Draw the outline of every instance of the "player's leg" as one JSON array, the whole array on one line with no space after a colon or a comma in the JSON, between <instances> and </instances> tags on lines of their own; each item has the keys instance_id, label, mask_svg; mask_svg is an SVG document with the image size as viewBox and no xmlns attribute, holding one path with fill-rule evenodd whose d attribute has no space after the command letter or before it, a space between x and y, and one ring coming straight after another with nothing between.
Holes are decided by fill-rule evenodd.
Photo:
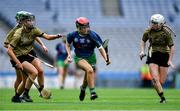
<instances>
[{"instance_id":1,"label":"player's leg","mask_svg":"<svg viewBox=\"0 0 180 111\"><path fill-rule=\"evenodd\" d=\"M22 63L24 72L34 80L35 80L36 76L37 78L38 73L37 69L30 63L26 61L25 61ZM29 95L29 92L32 85L32 82L29 77L28 77L26 81L25 88L25 90L23 94L23 98L28 102L32 102L32 100Z\"/></svg>"},{"instance_id":2,"label":"player's leg","mask_svg":"<svg viewBox=\"0 0 180 111\"><path fill-rule=\"evenodd\" d=\"M167 78L168 67L160 67L159 80L162 86L164 84ZM165 98L163 93L162 94L160 103L161 101L161 103L166 102Z\"/></svg>"},{"instance_id":3,"label":"player's leg","mask_svg":"<svg viewBox=\"0 0 180 111\"><path fill-rule=\"evenodd\" d=\"M160 67L160 75L159 73L160 81L160 82L162 86L165 82L167 78L168 67Z\"/></svg>"},{"instance_id":4,"label":"player's leg","mask_svg":"<svg viewBox=\"0 0 180 111\"><path fill-rule=\"evenodd\" d=\"M25 73L21 71L22 80L21 85L20 83L17 89L17 91L20 95L21 94L24 92L25 88L26 81L27 79L27 75L23 74Z\"/></svg>"},{"instance_id":5,"label":"player's leg","mask_svg":"<svg viewBox=\"0 0 180 111\"><path fill-rule=\"evenodd\" d=\"M21 71L22 72L20 69L15 68L16 72L16 79L14 85L15 91L15 93L18 87L22 81Z\"/></svg>"},{"instance_id":6,"label":"player's leg","mask_svg":"<svg viewBox=\"0 0 180 111\"><path fill-rule=\"evenodd\" d=\"M16 63L14 61L10 60L10 61L12 65L12 67L14 67L16 71L16 77L17 75L16 80L14 84L15 92L15 94L11 99L12 102L23 102L23 101L20 97L21 93L18 92L18 87L20 86L22 79L21 73L20 69L17 69L16 67Z\"/></svg>"},{"instance_id":7,"label":"player's leg","mask_svg":"<svg viewBox=\"0 0 180 111\"><path fill-rule=\"evenodd\" d=\"M80 87L80 93L79 97L80 101L83 101L85 97L86 93L86 87L88 86L87 77L87 73L85 71L84 80L83 78L83 83Z\"/></svg>"},{"instance_id":8,"label":"player's leg","mask_svg":"<svg viewBox=\"0 0 180 111\"><path fill-rule=\"evenodd\" d=\"M38 89L40 93L43 89L44 87L44 73L41 62L40 61L38 58L36 58L31 62L36 69L37 69L38 73L37 78L40 88Z\"/></svg>"},{"instance_id":9,"label":"player's leg","mask_svg":"<svg viewBox=\"0 0 180 111\"><path fill-rule=\"evenodd\" d=\"M65 80L67 75L68 68L64 66L63 68L62 66L62 74L61 72L62 76L61 74L62 79L62 82L61 89L63 89L65 84Z\"/></svg>"},{"instance_id":10,"label":"player's leg","mask_svg":"<svg viewBox=\"0 0 180 111\"><path fill-rule=\"evenodd\" d=\"M163 89L159 80L160 79L159 76L159 66L156 64L153 63L149 64L149 67L152 78L152 82L154 86L155 89L160 97L161 98L165 97L164 96L163 93Z\"/></svg>"},{"instance_id":11,"label":"player's leg","mask_svg":"<svg viewBox=\"0 0 180 111\"><path fill-rule=\"evenodd\" d=\"M64 89L65 79L67 74L67 70L68 64L65 64L63 60L58 60L57 64L58 66L58 71L59 79L60 89Z\"/></svg>"},{"instance_id":12,"label":"player's leg","mask_svg":"<svg viewBox=\"0 0 180 111\"><path fill-rule=\"evenodd\" d=\"M20 97L21 93L22 94L21 90L25 91L24 90L24 89L22 85L20 84L23 84L22 79L22 73L21 75L22 71L19 69L15 68L16 72L16 80L14 84L15 91L15 95L12 97L11 101L14 102L23 102L23 101Z\"/></svg>"},{"instance_id":13,"label":"player's leg","mask_svg":"<svg viewBox=\"0 0 180 111\"><path fill-rule=\"evenodd\" d=\"M91 97L92 100L97 98L97 93L96 95L94 80L95 82L94 78L95 80L94 75L95 77L94 71L92 67L86 60L82 59L78 61L77 65L84 70L86 74L84 74L88 77L86 77L89 88L90 89Z\"/></svg>"}]
</instances>

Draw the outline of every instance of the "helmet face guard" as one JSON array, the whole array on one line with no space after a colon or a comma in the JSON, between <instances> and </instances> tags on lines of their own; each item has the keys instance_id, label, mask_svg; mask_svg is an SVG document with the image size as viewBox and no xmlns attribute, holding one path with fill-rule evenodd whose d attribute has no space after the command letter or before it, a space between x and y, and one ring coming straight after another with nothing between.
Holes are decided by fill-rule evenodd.
<instances>
[{"instance_id":1,"label":"helmet face guard","mask_svg":"<svg viewBox=\"0 0 180 111\"><path fill-rule=\"evenodd\" d=\"M83 35L87 35L89 33L89 29L90 25L89 24L89 20L87 18L83 17L80 17L76 19L76 28L78 29L79 33Z\"/></svg>"},{"instance_id":2,"label":"helmet face guard","mask_svg":"<svg viewBox=\"0 0 180 111\"><path fill-rule=\"evenodd\" d=\"M81 24L76 23L76 27L80 29L80 30L85 29L90 27L89 24L83 25L79 25Z\"/></svg>"},{"instance_id":3,"label":"helmet face guard","mask_svg":"<svg viewBox=\"0 0 180 111\"><path fill-rule=\"evenodd\" d=\"M161 29L161 27L165 24L165 20L163 16L160 14L155 14L151 16L150 23L151 28L156 29Z\"/></svg>"}]
</instances>

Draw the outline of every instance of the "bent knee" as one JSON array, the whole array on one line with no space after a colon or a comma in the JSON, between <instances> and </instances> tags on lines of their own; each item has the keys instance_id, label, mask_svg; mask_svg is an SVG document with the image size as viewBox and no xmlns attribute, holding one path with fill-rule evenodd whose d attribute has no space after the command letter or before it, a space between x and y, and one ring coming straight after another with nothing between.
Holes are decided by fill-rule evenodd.
<instances>
[{"instance_id":1,"label":"bent knee","mask_svg":"<svg viewBox=\"0 0 180 111\"><path fill-rule=\"evenodd\" d=\"M155 78L153 78L152 81L153 84L157 84L159 80Z\"/></svg>"},{"instance_id":2,"label":"bent knee","mask_svg":"<svg viewBox=\"0 0 180 111\"><path fill-rule=\"evenodd\" d=\"M43 75L44 71L41 69L39 70L38 71L38 75Z\"/></svg>"},{"instance_id":3,"label":"bent knee","mask_svg":"<svg viewBox=\"0 0 180 111\"><path fill-rule=\"evenodd\" d=\"M91 68L92 69L88 69L87 72L89 74L93 74L94 72L95 71Z\"/></svg>"}]
</instances>

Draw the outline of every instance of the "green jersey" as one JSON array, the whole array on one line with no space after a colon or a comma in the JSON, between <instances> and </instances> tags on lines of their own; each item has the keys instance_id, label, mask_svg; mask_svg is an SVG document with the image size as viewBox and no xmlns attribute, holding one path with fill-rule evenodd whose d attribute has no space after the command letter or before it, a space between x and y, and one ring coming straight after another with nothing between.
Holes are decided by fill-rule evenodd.
<instances>
[{"instance_id":1,"label":"green jersey","mask_svg":"<svg viewBox=\"0 0 180 111\"><path fill-rule=\"evenodd\" d=\"M151 49L152 47L152 52L156 52L158 51L163 53L168 52L169 52L169 47L173 46L173 40L170 33L166 30L168 29L163 28L162 30L157 31L149 29L148 29L144 32L142 40L145 42L148 40L149 40L150 46Z\"/></svg>"},{"instance_id":2,"label":"green jersey","mask_svg":"<svg viewBox=\"0 0 180 111\"><path fill-rule=\"evenodd\" d=\"M15 33L15 31L21 27L20 25L16 25L13 29L10 30L6 37L5 41L4 42L5 47L6 46L12 41L14 33Z\"/></svg>"},{"instance_id":3,"label":"green jersey","mask_svg":"<svg viewBox=\"0 0 180 111\"><path fill-rule=\"evenodd\" d=\"M43 33L37 28L36 27L27 32L28 31L25 31L24 27L20 27L22 28L17 29L13 36L13 40L10 43L13 48L13 51L17 57L22 55L26 55L33 49L33 45L36 37L39 37L43 35Z\"/></svg>"}]
</instances>

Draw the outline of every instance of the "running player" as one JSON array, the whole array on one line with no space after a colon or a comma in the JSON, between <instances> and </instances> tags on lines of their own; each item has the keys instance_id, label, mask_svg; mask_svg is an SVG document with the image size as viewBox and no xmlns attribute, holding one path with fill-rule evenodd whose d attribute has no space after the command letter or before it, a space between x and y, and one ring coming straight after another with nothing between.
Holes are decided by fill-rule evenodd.
<instances>
[{"instance_id":1,"label":"running player","mask_svg":"<svg viewBox=\"0 0 180 111\"><path fill-rule=\"evenodd\" d=\"M21 94L24 90L25 86L25 84L27 76L24 74L23 73L20 69L15 68L16 72L16 79L14 84L15 92L16 93L17 89L20 91L17 91ZM22 25L20 19L20 17L24 14L31 14L28 12L24 11L21 11L17 12L15 17L16 19L17 24L13 29L8 32L10 33L8 33L4 43L4 47L7 48L8 48L8 46L10 42L12 39L13 35L17 29L19 29ZM44 50L45 51L47 52L48 51L46 47L40 39L40 38L37 37L36 40L41 46ZM12 102L21 102L21 99L20 98L16 98L14 97L16 96L12 97Z\"/></svg>"},{"instance_id":2,"label":"running player","mask_svg":"<svg viewBox=\"0 0 180 111\"><path fill-rule=\"evenodd\" d=\"M90 30L89 21L87 18L83 17L80 17L76 19L76 25L77 31L72 32L67 35L66 49L68 54L67 60L70 62L72 61L72 58L70 50L70 45L73 44L75 50L75 55L74 59L77 66L85 71L84 81L81 87L80 86L81 91L79 97L80 101L83 101L85 97L85 91L88 84L89 88L91 95L90 99L93 100L97 98L98 98L98 96L95 90L95 73L94 71L96 63L96 56L94 50L96 46L99 50L106 63L108 62L105 50L104 49L102 46L102 41L98 34L97 35L94 31Z\"/></svg>"},{"instance_id":3,"label":"running player","mask_svg":"<svg viewBox=\"0 0 180 111\"><path fill-rule=\"evenodd\" d=\"M65 46L66 42L66 38L64 37L63 36L62 42L57 44L56 47L57 55L56 60L57 58L57 64L59 77L60 85L60 89L64 89L65 79L68 72L68 68L69 64L67 63L65 63L66 57L67 59L67 54Z\"/></svg>"},{"instance_id":4,"label":"running player","mask_svg":"<svg viewBox=\"0 0 180 111\"><path fill-rule=\"evenodd\" d=\"M144 33L142 38L140 48L141 46L140 56L141 58L146 54L144 53L145 49L146 41L149 40L150 45L149 47L147 61L146 63L149 65L150 72L152 76L152 82L154 86L155 89L160 97L160 103L165 103L166 101L163 91L162 85L163 85L167 77L168 66L171 66L172 68L176 68L175 67L172 62L172 60L174 52L174 45L173 40L171 36L171 31L172 31L169 27L165 26L165 20L163 16L159 14L155 14L151 16L150 22L150 26Z\"/></svg>"},{"instance_id":5,"label":"running player","mask_svg":"<svg viewBox=\"0 0 180 111\"><path fill-rule=\"evenodd\" d=\"M48 40L51 40L62 37L60 34L54 35L49 35L40 31L39 29L34 26L34 24L35 16L31 14L23 14L22 16L21 14L20 20L22 24L22 27L16 30L16 31L13 35L11 42L10 40L10 45L8 45L8 47L7 52L10 57L12 60L12 62L13 66L19 69L28 74L33 79L35 79L37 75L42 77L39 79L38 80L40 87L39 91L43 91L42 90L44 86L44 73L41 64L40 60L37 58L32 57L31 55L36 56L35 52L33 50L33 45L36 38L37 37L42 37ZM32 84L31 80L28 77L27 81L26 79L25 90L23 94L23 98L29 99L29 102L32 102L29 95L29 90ZM15 97L15 98L19 98L20 94L17 90Z\"/></svg>"}]
</instances>

